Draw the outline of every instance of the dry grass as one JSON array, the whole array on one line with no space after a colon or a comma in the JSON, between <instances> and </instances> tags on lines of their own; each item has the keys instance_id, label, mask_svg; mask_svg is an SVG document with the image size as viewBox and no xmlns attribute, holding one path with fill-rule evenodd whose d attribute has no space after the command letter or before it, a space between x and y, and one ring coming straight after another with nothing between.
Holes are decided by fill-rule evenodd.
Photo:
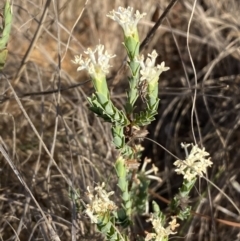
<instances>
[{"instance_id":1,"label":"dry grass","mask_svg":"<svg viewBox=\"0 0 240 241\"><path fill-rule=\"evenodd\" d=\"M109 125L104 123L89 112L86 98L92 91L90 84L76 85L87 80L85 75L76 71L76 67L70 61L75 54L79 54L86 48L101 43L105 44L110 53L118 54L114 61L111 76L118 74L116 79L110 81L115 103L121 105L125 97L126 73L118 71L123 62L125 55L122 44L122 33L117 24L106 18L106 13L120 6L132 6L142 12L147 12L147 17L140 24L140 33L142 40L169 2L165 0L99 1L89 0L85 8L85 2L78 0L51 1L46 13L45 19L41 20L47 1L28 0L14 0L14 20L9 47L9 59L4 71L13 89L10 88L5 76L1 74L1 110L0 127L2 151L6 150L5 157L0 156L0 240L48 240L49 228L55 227L60 240L100 240L100 236L96 236L94 229L89 226L89 220L83 216L77 216L69 197L69 183L80 190L82 197L87 186L102 181L108 182L110 187L115 188L115 179L112 165L117 154L112 145ZM155 48L160 56L160 61L164 60L171 70L165 73L160 81L160 94L161 102L157 119L149 128L150 137L181 158L185 156L180 147L180 142L193 142L195 136L198 143L211 153L214 164L209 174L209 179L218 186L219 191L202 179L192 194L193 210L210 218L193 215L190 221L182 225L178 240L240 240L240 232L237 226L218 223L214 218L219 218L240 223L239 214L224 194L228 196L236 206L240 207L240 170L239 166L240 124L240 4L238 0L198 0L194 9L192 0L181 1L179 0L143 53ZM164 180L161 186L153 187L154 192L170 200L176 192L181 182L173 173L172 164L174 160L168 153L148 140L144 140L145 155L152 158L161 171L161 176ZM197 119L191 115L194 102ZM41 211L49 215L42 219ZM17 170L10 167L11 160ZM195 89L197 98L193 103ZM186 32L190 23L190 32ZM163 210L167 207L162 203Z\"/></svg>"}]
</instances>

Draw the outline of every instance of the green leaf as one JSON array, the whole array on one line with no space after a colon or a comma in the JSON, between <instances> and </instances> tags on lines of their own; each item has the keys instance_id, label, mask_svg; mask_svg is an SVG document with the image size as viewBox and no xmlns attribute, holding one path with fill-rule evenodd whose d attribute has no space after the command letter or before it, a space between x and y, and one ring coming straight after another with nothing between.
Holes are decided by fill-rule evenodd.
<instances>
[{"instance_id":1,"label":"green leaf","mask_svg":"<svg viewBox=\"0 0 240 241\"><path fill-rule=\"evenodd\" d=\"M160 213L160 209L158 204L154 201L153 200L152 204L154 212L154 213L159 214Z\"/></svg>"},{"instance_id":2,"label":"green leaf","mask_svg":"<svg viewBox=\"0 0 240 241\"><path fill-rule=\"evenodd\" d=\"M139 40L134 38L130 36L131 37L125 37L124 40L124 45L127 51L127 53L131 61L135 58L134 57L139 55L139 47L140 45Z\"/></svg>"},{"instance_id":3,"label":"green leaf","mask_svg":"<svg viewBox=\"0 0 240 241\"><path fill-rule=\"evenodd\" d=\"M123 158L121 157L120 157L116 160L115 167L118 177L123 177L125 178L126 176L127 171L126 173L126 171L125 162Z\"/></svg>"},{"instance_id":4,"label":"green leaf","mask_svg":"<svg viewBox=\"0 0 240 241\"><path fill-rule=\"evenodd\" d=\"M95 92L95 94L100 105L106 105L109 101L109 99L104 95L98 92Z\"/></svg>"},{"instance_id":5,"label":"green leaf","mask_svg":"<svg viewBox=\"0 0 240 241\"><path fill-rule=\"evenodd\" d=\"M108 102L105 102L107 103L103 106L106 108L104 108L106 113L111 116L114 117L114 112L112 104L109 100ZM113 117L112 120L113 122L116 121Z\"/></svg>"},{"instance_id":6,"label":"green leaf","mask_svg":"<svg viewBox=\"0 0 240 241\"><path fill-rule=\"evenodd\" d=\"M125 191L122 196L122 198L125 202L129 200L130 196L128 192Z\"/></svg>"},{"instance_id":7,"label":"green leaf","mask_svg":"<svg viewBox=\"0 0 240 241\"><path fill-rule=\"evenodd\" d=\"M112 130L113 141L116 147L116 148L120 149L120 148L124 147L125 143L125 137L123 133L123 127L121 126L114 126L113 125Z\"/></svg>"},{"instance_id":8,"label":"green leaf","mask_svg":"<svg viewBox=\"0 0 240 241\"><path fill-rule=\"evenodd\" d=\"M8 50L6 49L2 49L4 50L0 50L0 70L2 70L5 64L7 58Z\"/></svg>"},{"instance_id":9,"label":"green leaf","mask_svg":"<svg viewBox=\"0 0 240 241\"><path fill-rule=\"evenodd\" d=\"M0 50L4 49L6 46L8 42L9 37L11 29L12 19L12 13L11 9L10 2L11 1L7 0L5 4L4 12L3 16L3 20L4 24L3 29L2 38L0 38Z\"/></svg>"},{"instance_id":10,"label":"green leaf","mask_svg":"<svg viewBox=\"0 0 240 241\"><path fill-rule=\"evenodd\" d=\"M137 177L140 182L136 185L133 185L133 186L131 190L131 195L133 202L133 207L135 212L141 214L145 212L146 210L146 204L148 201L149 196L148 192L150 181L146 176L144 173L140 173Z\"/></svg>"},{"instance_id":11,"label":"green leaf","mask_svg":"<svg viewBox=\"0 0 240 241\"><path fill-rule=\"evenodd\" d=\"M3 16L3 21L2 36L0 39L0 70L2 70L5 64L7 58L7 54L8 52L6 48L9 38L11 29L12 19L12 14L10 2L11 1L7 0L5 4Z\"/></svg>"},{"instance_id":12,"label":"green leaf","mask_svg":"<svg viewBox=\"0 0 240 241\"><path fill-rule=\"evenodd\" d=\"M127 215L126 217L126 213L125 209L122 208L118 210L117 213L117 218L120 222L124 220L125 218L126 220Z\"/></svg>"}]
</instances>

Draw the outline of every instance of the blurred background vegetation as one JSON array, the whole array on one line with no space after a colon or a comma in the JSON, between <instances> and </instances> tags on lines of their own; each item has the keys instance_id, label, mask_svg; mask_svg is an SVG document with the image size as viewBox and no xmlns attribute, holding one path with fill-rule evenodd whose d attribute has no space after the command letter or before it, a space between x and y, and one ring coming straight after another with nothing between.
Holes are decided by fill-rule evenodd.
<instances>
[{"instance_id":1,"label":"blurred background vegetation","mask_svg":"<svg viewBox=\"0 0 240 241\"><path fill-rule=\"evenodd\" d=\"M44 212L50 214L56 227L57 232L61 240L90 240L101 240L89 223L89 219L80 214L74 219L72 203L69 197L69 187L46 152L20 108L6 79L6 75L30 119L62 172L80 191L83 199L86 187L105 180L113 191L116 186L113 167L117 154L112 144L109 125L96 118L88 109L86 97L92 93L92 87L85 73L76 72L76 65L70 62L76 54L80 54L88 47L93 47L100 42L105 45L109 53L118 55L112 61L109 83L114 103L121 107L126 96L127 80L127 71L124 64L126 54L122 45L123 35L120 27L105 15L119 6L130 6L148 14L139 24L140 38L143 40L171 0L102 0L97 1L67 0L58 1L16 0L12 2L14 19L8 47L9 55L4 70L0 75L0 132L2 144ZM164 61L171 69L160 76L160 105L158 117L148 128L150 137L180 158L184 158L184 152L180 147L181 142L193 142L193 130L200 147L202 144L211 155L214 164L209 173L209 179L220 188L221 192L201 179L192 195L193 210L205 216L201 217L193 215L189 221L182 224L178 237L171 240L240 240L240 230L233 224L220 224L213 218L218 218L240 223L240 216L223 194L226 193L239 208L240 204L240 170L239 165L240 147L240 0L198 0L193 13L193 0L179 0L171 10L151 41L142 51L145 55L153 49L157 50L160 62ZM6 160L0 155L0 240L42 240L41 223L38 209ZM150 157L159 168L162 183L152 186L153 192L169 200L173 197L182 181L173 171L173 157L149 140L145 140L143 144L145 148L143 157ZM191 129L193 97L197 91L195 107L198 119L194 118ZM164 211L168 207L154 196ZM191 15L193 14L189 33L187 30ZM5 4L1 1L0 10ZM144 231L139 227L139 233Z\"/></svg>"}]
</instances>

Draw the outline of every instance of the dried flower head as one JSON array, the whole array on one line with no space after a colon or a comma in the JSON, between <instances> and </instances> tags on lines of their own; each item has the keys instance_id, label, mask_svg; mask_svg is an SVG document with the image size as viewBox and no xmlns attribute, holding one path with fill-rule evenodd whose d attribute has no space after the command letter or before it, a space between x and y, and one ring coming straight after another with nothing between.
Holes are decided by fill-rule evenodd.
<instances>
[{"instance_id":1,"label":"dried flower head","mask_svg":"<svg viewBox=\"0 0 240 241\"><path fill-rule=\"evenodd\" d=\"M176 160L173 164L177 167L175 170L177 174L182 174L184 178L188 180L189 181L193 180L197 175L201 177L202 177L205 172L206 174L206 169L213 164L210 160L209 153L205 151L205 148L201 149L196 145L192 144L192 148L190 154L188 155L187 156L185 160ZM185 144L181 143L182 147L187 151L187 147L191 145L189 144Z\"/></svg>"}]
</instances>

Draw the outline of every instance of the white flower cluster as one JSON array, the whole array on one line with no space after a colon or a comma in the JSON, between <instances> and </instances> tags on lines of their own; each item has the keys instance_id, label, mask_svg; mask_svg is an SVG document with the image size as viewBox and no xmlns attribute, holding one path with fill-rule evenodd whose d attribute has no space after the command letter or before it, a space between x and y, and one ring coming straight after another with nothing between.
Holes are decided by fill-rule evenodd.
<instances>
[{"instance_id":1,"label":"white flower cluster","mask_svg":"<svg viewBox=\"0 0 240 241\"><path fill-rule=\"evenodd\" d=\"M201 178L205 172L206 174L206 169L213 164L210 160L209 153L205 151L205 148L201 149L196 145L191 144L192 148L190 153L185 160L175 160L174 164L177 168L175 170L177 174L182 174L184 178L190 181L196 178L198 174ZM190 146L190 144L185 144L181 143L182 147L186 149L186 148Z\"/></svg>"},{"instance_id":2,"label":"white flower cluster","mask_svg":"<svg viewBox=\"0 0 240 241\"><path fill-rule=\"evenodd\" d=\"M137 32L137 25L140 19L144 17L147 14L145 13L139 14L141 13L137 10L135 14L133 14L133 8L131 7L126 8L128 9L121 7L119 7L117 11L114 10L110 12L107 16L108 17L115 21L123 28L124 34L126 36L134 36Z\"/></svg>"},{"instance_id":3,"label":"white flower cluster","mask_svg":"<svg viewBox=\"0 0 240 241\"><path fill-rule=\"evenodd\" d=\"M152 214L151 218L147 221L151 221L152 224L155 232L153 233L147 233L146 238L145 236L145 241L151 241L149 240L160 241L164 241L168 240L168 236L171 234L175 234L177 233L173 231L180 225L177 222L176 217L171 217L173 221L169 222L169 226L165 228L162 225L162 220L156 214Z\"/></svg>"},{"instance_id":4,"label":"white flower cluster","mask_svg":"<svg viewBox=\"0 0 240 241\"><path fill-rule=\"evenodd\" d=\"M109 72L109 68L111 67L109 64L109 60L114 57L116 56L114 55L110 55L106 50L104 54L103 52L104 50L104 45L98 44L94 50L88 48L86 52L85 50L84 52L87 56L88 54L90 56L83 59L82 55L77 55L75 56L75 60L71 61L74 63L80 65L77 69L77 71L82 71L80 70L86 69L91 77L95 77L99 75L100 74L106 74Z\"/></svg>"},{"instance_id":5,"label":"white flower cluster","mask_svg":"<svg viewBox=\"0 0 240 241\"><path fill-rule=\"evenodd\" d=\"M165 62L162 62L161 65L159 65L155 66L156 59L158 55L156 51L157 50L153 50L151 54L148 54L148 58L147 58L144 63L144 57L143 55L138 57L136 60L140 65L141 67L140 73L141 75L140 81L144 81L145 80L149 83L153 82L157 82L160 74L165 71L169 70L169 67L165 67Z\"/></svg>"},{"instance_id":6,"label":"white flower cluster","mask_svg":"<svg viewBox=\"0 0 240 241\"><path fill-rule=\"evenodd\" d=\"M87 195L90 201L90 203L86 205L86 209L85 212L90 218L92 223L96 223L98 222L98 218L110 211L116 210L118 208L117 207L114 202L109 199L109 196L113 195L115 193L112 191L107 193L105 189L104 191L105 183L101 183L103 184L94 188L94 189L96 193L94 196L89 187L87 187L88 192Z\"/></svg>"}]
</instances>

